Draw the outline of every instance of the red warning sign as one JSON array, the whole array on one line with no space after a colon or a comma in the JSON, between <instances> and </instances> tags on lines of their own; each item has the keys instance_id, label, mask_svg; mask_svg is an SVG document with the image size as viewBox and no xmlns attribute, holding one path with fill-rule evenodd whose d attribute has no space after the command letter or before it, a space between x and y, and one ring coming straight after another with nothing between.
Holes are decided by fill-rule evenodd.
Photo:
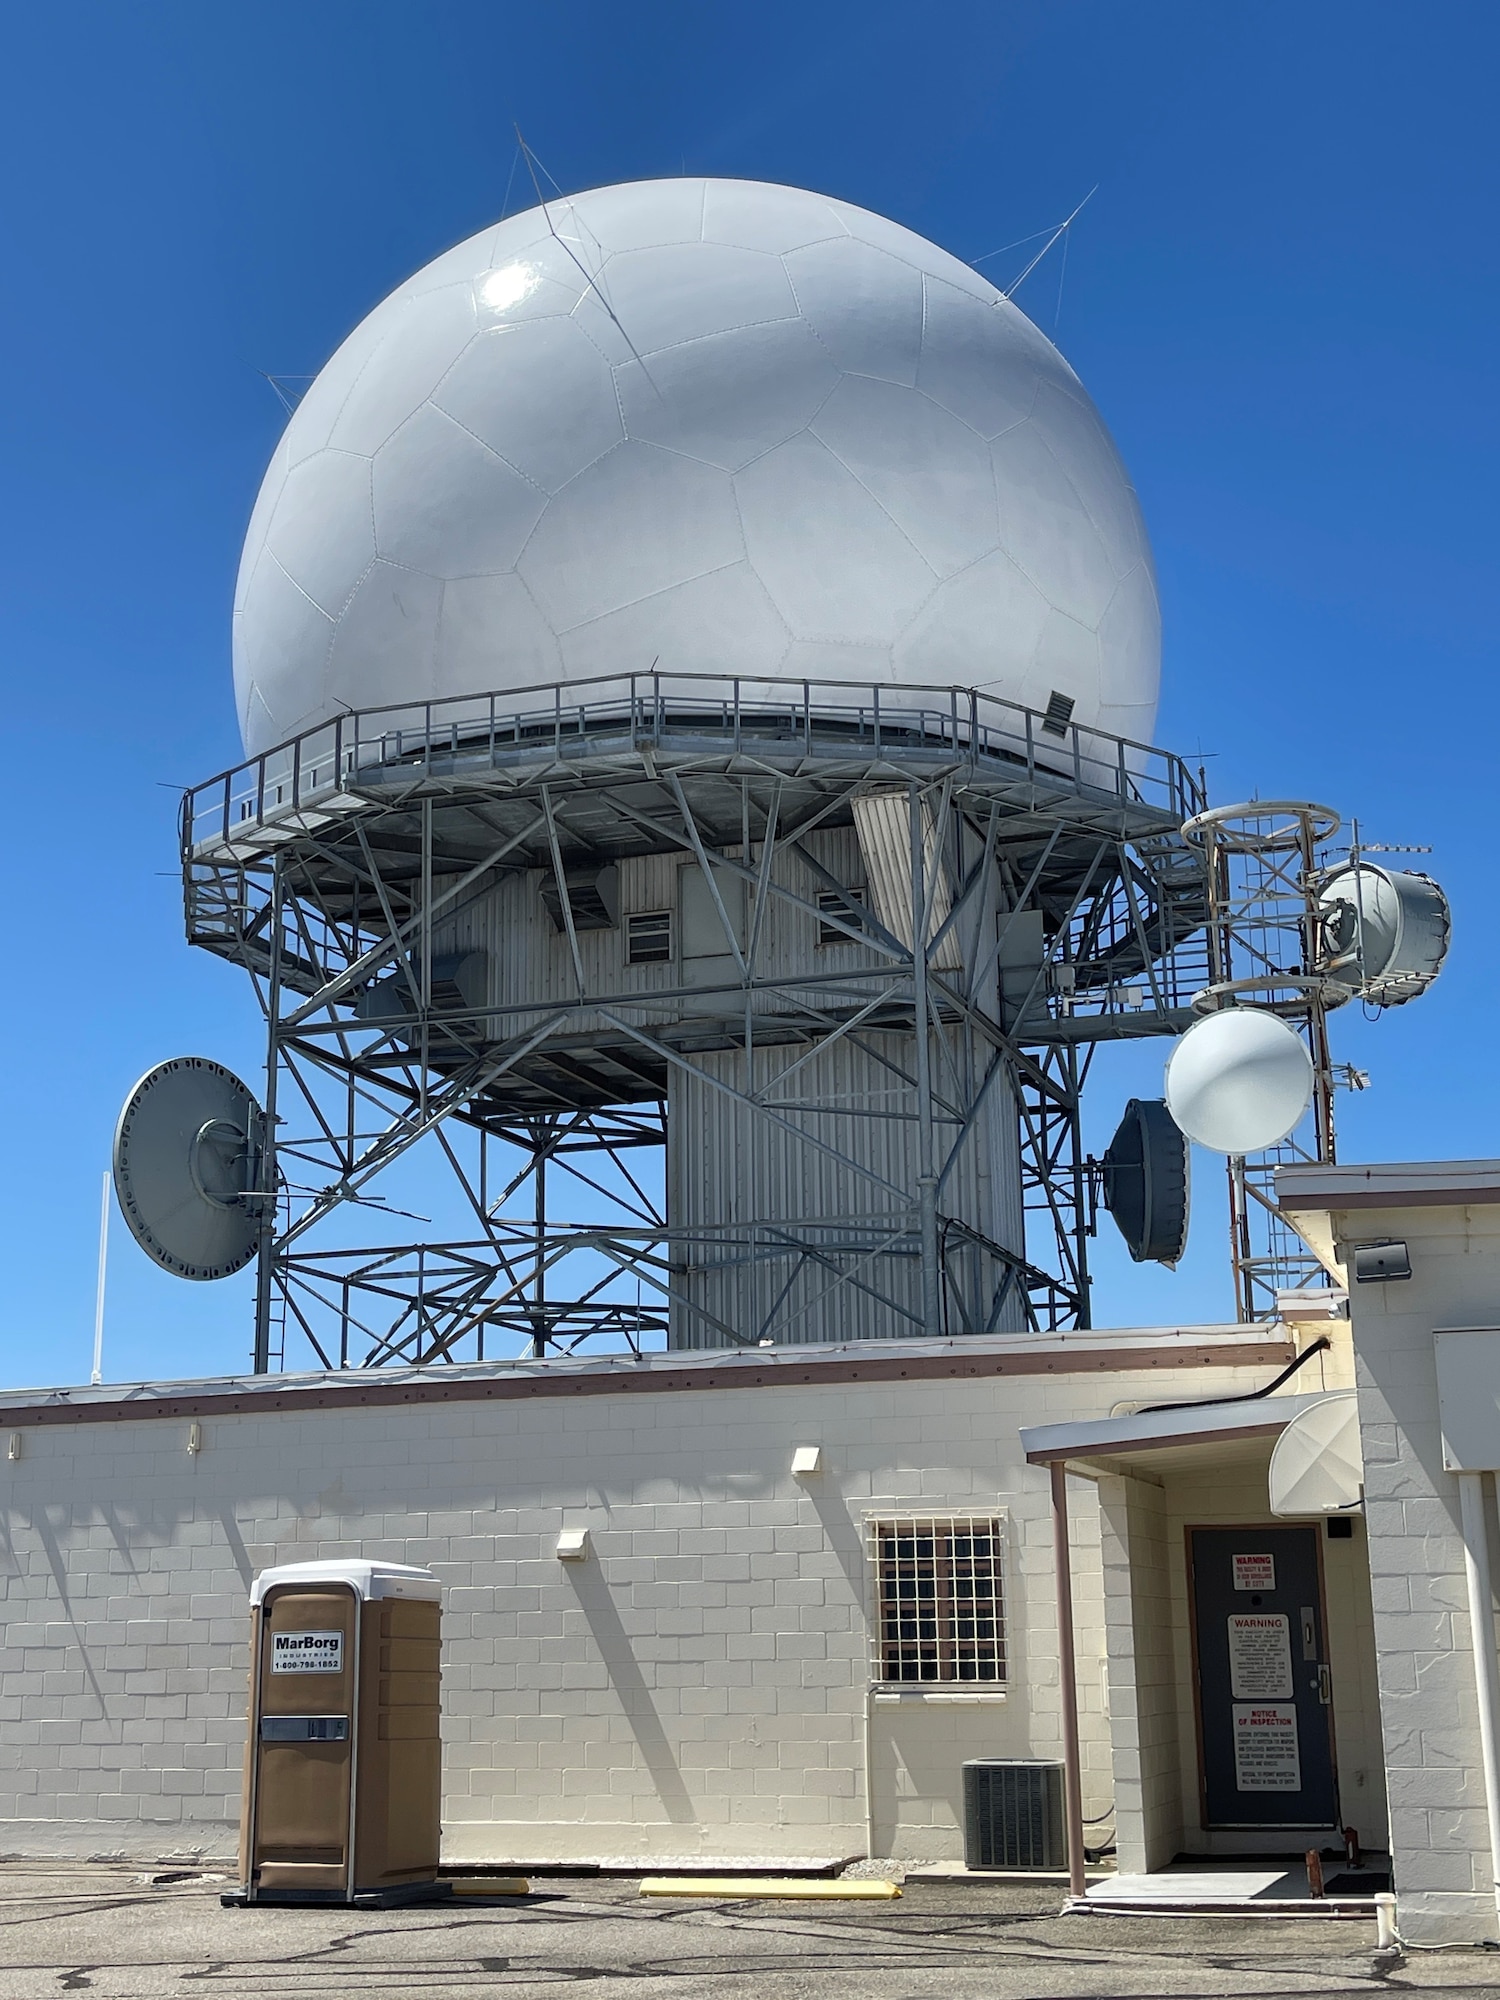
<instances>
[{"instance_id":1,"label":"red warning sign","mask_svg":"<svg viewBox=\"0 0 1500 2000\"><path fill-rule=\"evenodd\" d=\"M1238 1591L1266 1593L1275 1590L1275 1563L1272 1554L1246 1553L1233 1553L1232 1560L1234 1588Z\"/></svg>"}]
</instances>

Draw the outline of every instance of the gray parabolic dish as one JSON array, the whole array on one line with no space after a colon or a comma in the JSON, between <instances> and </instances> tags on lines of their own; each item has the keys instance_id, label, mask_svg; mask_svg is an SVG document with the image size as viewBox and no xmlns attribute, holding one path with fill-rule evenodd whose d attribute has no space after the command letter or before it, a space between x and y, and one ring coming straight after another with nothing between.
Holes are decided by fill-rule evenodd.
<instances>
[{"instance_id":1,"label":"gray parabolic dish","mask_svg":"<svg viewBox=\"0 0 1500 2000\"><path fill-rule=\"evenodd\" d=\"M250 1198L255 1182L262 1114L250 1089L226 1067L203 1057L183 1057L160 1064L145 1075L126 1098L115 1135L113 1178L121 1210L138 1243L160 1267L182 1278L204 1281L226 1277L245 1267L255 1255L259 1236L259 1203Z\"/></svg>"}]
</instances>

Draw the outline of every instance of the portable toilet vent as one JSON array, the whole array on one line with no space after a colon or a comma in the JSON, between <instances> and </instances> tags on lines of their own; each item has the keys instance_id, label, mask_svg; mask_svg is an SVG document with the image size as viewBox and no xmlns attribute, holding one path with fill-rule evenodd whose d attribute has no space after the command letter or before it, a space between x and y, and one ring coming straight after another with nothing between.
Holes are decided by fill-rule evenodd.
<instances>
[{"instance_id":1,"label":"portable toilet vent","mask_svg":"<svg viewBox=\"0 0 1500 2000\"><path fill-rule=\"evenodd\" d=\"M327 1561L273 1567L259 1575L252 1588L251 1679L239 1893L224 1900L335 1902L396 1899L434 1880L439 1862L441 1771L439 1731L440 1583L427 1569L368 1561Z\"/></svg>"},{"instance_id":2,"label":"portable toilet vent","mask_svg":"<svg viewBox=\"0 0 1500 2000\"><path fill-rule=\"evenodd\" d=\"M987 1759L966 1761L963 1766L965 1860L968 1868L1059 1870L1067 1866L1067 1854L1062 1765L1034 1760Z\"/></svg>"}]
</instances>

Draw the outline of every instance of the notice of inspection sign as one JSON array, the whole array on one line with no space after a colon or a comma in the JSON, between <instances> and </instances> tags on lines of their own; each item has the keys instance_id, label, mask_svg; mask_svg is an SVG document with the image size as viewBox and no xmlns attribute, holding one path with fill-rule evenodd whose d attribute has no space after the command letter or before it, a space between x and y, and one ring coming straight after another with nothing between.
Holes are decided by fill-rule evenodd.
<instances>
[{"instance_id":1,"label":"notice of inspection sign","mask_svg":"<svg viewBox=\"0 0 1500 2000\"><path fill-rule=\"evenodd\" d=\"M1236 1788L1243 1792L1299 1792L1302 1788L1296 1710L1292 1704L1234 1703L1233 1724Z\"/></svg>"}]
</instances>

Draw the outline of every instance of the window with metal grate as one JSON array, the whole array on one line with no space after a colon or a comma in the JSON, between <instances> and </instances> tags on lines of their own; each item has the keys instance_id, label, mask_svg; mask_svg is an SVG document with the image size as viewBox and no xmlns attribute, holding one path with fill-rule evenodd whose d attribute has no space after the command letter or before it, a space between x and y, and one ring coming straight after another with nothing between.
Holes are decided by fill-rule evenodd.
<instances>
[{"instance_id":1,"label":"window with metal grate","mask_svg":"<svg viewBox=\"0 0 1500 2000\"><path fill-rule=\"evenodd\" d=\"M670 912L663 911L631 915L626 919L627 964L645 964L667 962L672 958L672 924Z\"/></svg>"},{"instance_id":2,"label":"window with metal grate","mask_svg":"<svg viewBox=\"0 0 1500 2000\"><path fill-rule=\"evenodd\" d=\"M1002 1568L1003 1521L993 1518L915 1517L872 1520L868 1527L875 1592L872 1676L885 1684L1002 1684L1007 1677Z\"/></svg>"}]
</instances>

